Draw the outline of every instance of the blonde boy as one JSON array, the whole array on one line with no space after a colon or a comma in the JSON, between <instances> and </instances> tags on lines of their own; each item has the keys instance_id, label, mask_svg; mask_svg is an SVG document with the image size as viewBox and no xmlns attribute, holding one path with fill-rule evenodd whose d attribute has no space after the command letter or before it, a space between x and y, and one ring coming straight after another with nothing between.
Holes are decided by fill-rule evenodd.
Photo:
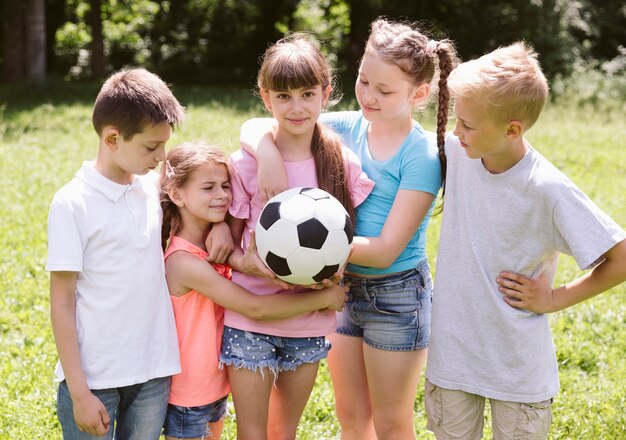
<instances>
[{"instance_id":1,"label":"blonde boy","mask_svg":"<svg viewBox=\"0 0 626 440\"><path fill-rule=\"evenodd\" d=\"M173 314L165 280L161 238L161 213L155 168L165 157L164 148L174 126L183 120L184 110L161 79L142 68L116 73L105 82L96 100L92 118L99 141L96 161L85 162L74 178L56 193L50 208L48 229L49 249L46 269L50 271L51 321L60 361L56 372L60 381L57 402L57 411L65 439L115 438L120 439L158 440L166 411L171 375L180 372L178 348Z\"/></svg>"},{"instance_id":2,"label":"blonde boy","mask_svg":"<svg viewBox=\"0 0 626 440\"><path fill-rule=\"evenodd\" d=\"M446 194L436 270L426 388L428 427L440 439L478 439L482 438L485 398L490 399L494 437L498 439L546 439L551 421L551 402L559 388L557 364L546 313L558 311L590 298L626 280L626 233L581 192L576 186L533 148L523 136L537 120L548 94L547 83L533 51L523 43L517 43L458 66L449 77L449 87L455 99L456 128L445 143L448 163ZM581 269L593 269L569 284L552 289L559 253L572 254Z\"/></svg>"}]
</instances>

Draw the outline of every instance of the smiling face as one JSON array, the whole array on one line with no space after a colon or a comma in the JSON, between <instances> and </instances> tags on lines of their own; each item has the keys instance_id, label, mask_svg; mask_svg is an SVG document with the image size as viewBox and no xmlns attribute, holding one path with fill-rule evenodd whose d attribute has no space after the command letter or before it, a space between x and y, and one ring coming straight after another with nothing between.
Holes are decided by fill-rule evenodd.
<instances>
[{"instance_id":1,"label":"smiling face","mask_svg":"<svg viewBox=\"0 0 626 440\"><path fill-rule=\"evenodd\" d=\"M197 167L192 173L184 187L176 190L175 202L179 207L184 218L183 222L186 226L191 219L201 224L223 222L232 200L232 194L226 165L212 162L207 162Z\"/></svg>"},{"instance_id":2,"label":"smiling face","mask_svg":"<svg viewBox=\"0 0 626 440\"><path fill-rule=\"evenodd\" d=\"M359 73L355 87L356 97L366 119L372 122L381 120L392 120L398 118L405 118L410 115L413 107L421 97L428 95L428 85L424 84L419 87L414 86L404 72L397 65L384 61L375 51L367 50L364 55L359 69Z\"/></svg>"},{"instance_id":3,"label":"smiling face","mask_svg":"<svg viewBox=\"0 0 626 440\"><path fill-rule=\"evenodd\" d=\"M290 89L285 91L271 90L261 90L261 95L266 106L277 121L279 127L278 130L283 132L282 135L288 135L292 137L311 136L322 109L328 100L330 92L330 86L323 90L321 85L317 85L312 87L306 87L295 89Z\"/></svg>"}]
</instances>

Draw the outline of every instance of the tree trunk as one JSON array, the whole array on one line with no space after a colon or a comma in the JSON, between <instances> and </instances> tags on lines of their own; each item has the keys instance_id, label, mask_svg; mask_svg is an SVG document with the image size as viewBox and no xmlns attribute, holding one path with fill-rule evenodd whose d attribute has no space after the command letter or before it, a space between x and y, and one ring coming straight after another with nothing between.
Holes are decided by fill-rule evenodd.
<instances>
[{"instance_id":1,"label":"tree trunk","mask_svg":"<svg viewBox=\"0 0 626 440\"><path fill-rule=\"evenodd\" d=\"M92 78L103 78L106 73L106 65L102 27L101 6L101 0L90 0L90 11L88 17L88 23L91 27L92 41L90 45L91 52L90 65Z\"/></svg>"},{"instance_id":2,"label":"tree trunk","mask_svg":"<svg viewBox=\"0 0 626 440\"><path fill-rule=\"evenodd\" d=\"M27 0L26 21L26 77L28 81L37 82L41 82L45 79L46 73L46 46L45 7L45 0Z\"/></svg>"},{"instance_id":3,"label":"tree trunk","mask_svg":"<svg viewBox=\"0 0 626 440\"><path fill-rule=\"evenodd\" d=\"M25 25L24 21L25 9L23 2L16 2L13 0L0 0L0 14L3 30L3 73L4 79L8 82L14 82L24 78L26 62L25 51Z\"/></svg>"}]
</instances>

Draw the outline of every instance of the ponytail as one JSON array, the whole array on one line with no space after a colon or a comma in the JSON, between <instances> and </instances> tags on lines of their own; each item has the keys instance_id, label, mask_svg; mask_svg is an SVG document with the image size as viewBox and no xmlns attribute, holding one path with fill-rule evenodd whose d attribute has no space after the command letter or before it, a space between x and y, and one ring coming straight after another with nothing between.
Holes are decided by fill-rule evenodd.
<instances>
[{"instance_id":1,"label":"ponytail","mask_svg":"<svg viewBox=\"0 0 626 440\"><path fill-rule=\"evenodd\" d=\"M342 142L338 135L318 122L315 126L311 146L315 164L317 178L319 187L332 195L341 202L351 219L354 227L355 219L355 210L349 186L350 180L346 168L342 151Z\"/></svg>"}]
</instances>

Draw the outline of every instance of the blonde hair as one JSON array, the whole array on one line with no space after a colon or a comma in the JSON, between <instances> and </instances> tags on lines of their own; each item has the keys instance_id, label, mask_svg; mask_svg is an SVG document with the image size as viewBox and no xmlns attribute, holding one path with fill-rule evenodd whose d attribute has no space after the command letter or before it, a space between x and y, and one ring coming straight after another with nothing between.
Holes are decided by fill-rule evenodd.
<instances>
[{"instance_id":1,"label":"blonde hair","mask_svg":"<svg viewBox=\"0 0 626 440\"><path fill-rule=\"evenodd\" d=\"M257 79L258 88L267 91L286 91L292 89L309 88L321 86L323 92L334 83L333 69L320 49L316 41L306 34L300 33L292 33L269 47L263 55L261 67ZM316 123L311 143L311 150L314 160L317 180L319 187L332 195L342 203L354 223L354 206L348 185L349 179L348 172L345 166L342 151L343 144L339 136L318 122Z\"/></svg>"},{"instance_id":2,"label":"blonde hair","mask_svg":"<svg viewBox=\"0 0 626 440\"><path fill-rule=\"evenodd\" d=\"M160 176L160 201L163 213L162 234L162 246L164 250L171 235L175 234L181 228L181 217L178 206L170 199L169 192L174 189L184 188L194 171L200 166L209 163L223 165L229 173L228 163L225 156L219 148L200 142L186 142L175 147L168 152L166 159L161 165Z\"/></svg>"},{"instance_id":3,"label":"blonde hair","mask_svg":"<svg viewBox=\"0 0 626 440\"><path fill-rule=\"evenodd\" d=\"M446 161L444 147L450 100L447 84L447 77L458 62L456 51L453 42L447 39L432 40L421 32L416 24L407 24L399 22L392 22L383 18L379 18L371 24L370 33L365 50L374 52L386 61L399 67L407 76L414 86L426 83L431 84L436 73L438 73L437 87L431 87L431 93L438 89L437 112L437 143L442 172L442 180L446 178Z\"/></svg>"},{"instance_id":4,"label":"blonde hair","mask_svg":"<svg viewBox=\"0 0 626 440\"><path fill-rule=\"evenodd\" d=\"M516 120L522 123L525 129L530 128L537 120L545 104L548 94L548 84L537 59L538 55L532 48L524 42L517 42L505 47L501 47L482 57L461 64L451 73L448 81L450 90L455 97L469 98L481 105L487 116L491 118L498 123L507 123L512 120Z\"/></svg>"}]
</instances>

